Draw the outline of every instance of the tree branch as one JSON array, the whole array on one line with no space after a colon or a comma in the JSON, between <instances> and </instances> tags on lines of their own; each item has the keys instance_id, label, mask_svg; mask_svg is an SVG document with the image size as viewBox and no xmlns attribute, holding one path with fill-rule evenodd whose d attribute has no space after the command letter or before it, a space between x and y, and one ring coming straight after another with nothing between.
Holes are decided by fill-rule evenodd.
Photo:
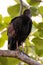
<instances>
[{"instance_id":1,"label":"tree branch","mask_svg":"<svg viewBox=\"0 0 43 65\"><path fill-rule=\"evenodd\" d=\"M2 34L7 31L7 28L4 28L1 32L0 30L0 34Z\"/></svg>"},{"instance_id":2,"label":"tree branch","mask_svg":"<svg viewBox=\"0 0 43 65\"><path fill-rule=\"evenodd\" d=\"M32 59L26 54L23 52L19 50L12 51L8 50L0 50L0 56L5 57L13 57L14 59L14 57L21 60L22 61L23 61L28 64L31 65L43 65L41 64L36 61Z\"/></svg>"},{"instance_id":3,"label":"tree branch","mask_svg":"<svg viewBox=\"0 0 43 65\"><path fill-rule=\"evenodd\" d=\"M28 2L27 4L27 0L25 3L23 0L22 1L23 6L29 9L31 7Z\"/></svg>"},{"instance_id":4,"label":"tree branch","mask_svg":"<svg viewBox=\"0 0 43 65\"><path fill-rule=\"evenodd\" d=\"M30 7L30 5L26 2L25 2L22 0L20 0L20 15L22 15L22 11L23 7L25 7L29 9Z\"/></svg>"},{"instance_id":5,"label":"tree branch","mask_svg":"<svg viewBox=\"0 0 43 65\"><path fill-rule=\"evenodd\" d=\"M23 7L22 0L20 0L20 15L22 15L22 11Z\"/></svg>"}]
</instances>

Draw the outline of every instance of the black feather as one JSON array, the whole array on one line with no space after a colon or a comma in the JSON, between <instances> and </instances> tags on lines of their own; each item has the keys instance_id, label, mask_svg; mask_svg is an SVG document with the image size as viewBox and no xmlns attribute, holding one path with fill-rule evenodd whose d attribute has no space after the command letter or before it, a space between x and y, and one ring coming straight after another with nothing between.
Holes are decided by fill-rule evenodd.
<instances>
[{"instance_id":1,"label":"black feather","mask_svg":"<svg viewBox=\"0 0 43 65\"><path fill-rule=\"evenodd\" d=\"M32 26L32 21L30 17L29 18L30 14L30 10L28 9L26 10L25 10L23 15L16 17L12 19L10 24L12 24L15 31L15 36L14 34L12 38L12 35L10 38L8 34L8 38L11 40L8 40L9 45L10 43L10 48L11 50L15 50L16 48L16 41L18 41L18 46L20 46L22 41L23 42L24 42L29 34L30 34ZM9 30L8 29L8 31L9 31Z\"/></svg>"}]
</instances>

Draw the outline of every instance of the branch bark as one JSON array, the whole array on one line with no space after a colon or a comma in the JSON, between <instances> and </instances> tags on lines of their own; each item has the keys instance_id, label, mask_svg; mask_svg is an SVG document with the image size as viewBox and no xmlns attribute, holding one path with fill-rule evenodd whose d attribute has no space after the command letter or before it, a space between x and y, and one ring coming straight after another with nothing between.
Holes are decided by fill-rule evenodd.
<instances>
[{"instance_id":1,"label":"branch bark","mask_svg":"<svg viewBox=\"0 0 43 65\"><path fill-rule=\"evenodd\" d=\"M20 15L22 15L22 11L23 7L22 0L20 0Z\"/></svg>"},{"instance_id":2,"label":"branch bark","mask_svg":"<svg viewBox=\"0 0 43 65\"><path fill-rule=\"evenodd\" d=\"M7 31L7 28L4 28L1 32L0 30L0 34L2 34Z\"/></svg>"},{"instance_id":3,"label":"branch bark","mask_svg":"<svg viewBox=\"0 0 43 65\"><path fill-rule=\"evenodd\" d=\"M12 51L8 50L0 50L0 56L5 57L13 57L14 59L14 57L21 60L22 61L23 61L28 64L31 65L43 65L41 64L36 61L32 59L26 54L23 52L19 50Z\"/></svg>"},{"instance_id":4,"label":"branch bark","mask_svg":"<svg viewBox=\"0 0 43 65\"><path fill-rule=\"evenodd\" d=\"M22 15L22 11L23 7L25 7L29 9L31 7L28 3L23 1L24 0L20 0L20 15Z\"/></svg>"},{"instance_id":5,"label":"branch bark","mask_svg":"<svg viewBox=\"0 0 43 65\"><path fill-rule=\"evenodd\" d=\"M22 5L27 8L29 9L31 7L28 2L27 4L27 1L25 2L22 0Z\"/></svg>"}]
</instances>

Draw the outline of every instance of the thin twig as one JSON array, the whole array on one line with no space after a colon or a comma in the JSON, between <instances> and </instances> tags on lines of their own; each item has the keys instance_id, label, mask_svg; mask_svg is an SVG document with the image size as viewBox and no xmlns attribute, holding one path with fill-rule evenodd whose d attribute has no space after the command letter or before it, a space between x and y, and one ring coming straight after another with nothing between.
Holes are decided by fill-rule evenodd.
<instances>
[{"instance_id":1,"label":"thin twig","mask_svg":"<svg viewBox=\"0 0 43 65\"><path fill-rule=\"evenodd\" d=\"M25 7L29 9L31 7L28 3L23 1L24 0L20 0L20 15L22 15L22 11L23 7Z\"/></svg>"},{"instance_id":2,"label":"thin twig","mask_svg":"<svg viewBox=\"0 0 43 65\"><path fill-rule=\"evenodd\" d=\"M23 6L29 9L31 7L28 2L27 4L27 0L25 3L23 0L22 1Z\"/></svg>"},{"instance_id":3,"label":"thin twig","mask_svg":"<svg viewBox=\"0 0 43 65\"><path fill-rule=\"evenodd\" d=\"M1 32L0 30L0 34L2 34L7 31L7 28L4 28Z\"/></svg>"},{"instance_id":4,"label":"thin twig","mask_svg":"<svg viewBox=\"0 0 43 65\"><path fill-rule=\"evenodd\" d=\"M20 15L22 15L22 11L23 7L22 0L20 0Z\"/></svg>"}]
</instances>

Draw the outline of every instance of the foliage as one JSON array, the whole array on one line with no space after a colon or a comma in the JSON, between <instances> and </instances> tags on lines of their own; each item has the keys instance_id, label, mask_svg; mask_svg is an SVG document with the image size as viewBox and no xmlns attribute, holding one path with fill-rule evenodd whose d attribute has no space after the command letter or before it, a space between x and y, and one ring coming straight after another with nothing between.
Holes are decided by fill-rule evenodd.
<instances>
[{"instance_id":1,"label":"foliage","mask_svg":"<svg viewBox=\"0 0 43 65\"><path fill-rule=\"evenodd\" d=\"M19 15L20 4L15 4L17 5L11 6L8 8L8 12L12 18L13 18ZM12 12L13 12L13 13L12 14Z\"/></svg>"},{"instance_id":2,"label":"foliage","mask_svg":"<svg viewBox=\"0 0 43 65\"><path fill-rule=\"evenodd\" d=\"M37 57L40 57L38 58L43 57L43 6L38 7L38 5L39 5L41 0L27 0L27 2L33 7L29 8L31 9L31 15L35 17L39 14L42 16L42 21L39 23L37 24L34 20L33 23L33 29L32 27L33 30L29 36L27 38L24 45L24 51L28 54L32 54L30 56L35 59L37 59ZM8 27L8 25L12 18L17 17L15 16L19 16L20 4L19 0L14 0L18 3L17 4L13 6L9 6L7 10L10 16L1 17L3 16L0 14L0 31L3 31L3 29ZM0 65L16 65L20 63L18 62L22 62L14 58L6 58L0 57ZM4 46L4 44L7 39L7 32L3 32L3 34L1 34L0 39L0 48ZM43 62L42 60L37 60L40 61L42 64ZM26 8L23 8L23 12L25 9ZM32 37L33 35L34 37L33 38ZM31 37L32 39L32 40L31 41ZM23 64L26 65L28 64ZM34 2L34 3L33 4L33 2ZM37 31L36 32L36 30L37 30ZM21 47L20 48L21 50Z\"/></svg>"},{"instance_id":3,"label":"foliage","mask_svg":"<svg viewBox=\"0 0 43 65\"><path fill-rule=\"evenodd\" d=\"M7 65L7 58L3 57L5 58L1 57L0 58L0 65Z\"/></svg>"}]
</instances>

